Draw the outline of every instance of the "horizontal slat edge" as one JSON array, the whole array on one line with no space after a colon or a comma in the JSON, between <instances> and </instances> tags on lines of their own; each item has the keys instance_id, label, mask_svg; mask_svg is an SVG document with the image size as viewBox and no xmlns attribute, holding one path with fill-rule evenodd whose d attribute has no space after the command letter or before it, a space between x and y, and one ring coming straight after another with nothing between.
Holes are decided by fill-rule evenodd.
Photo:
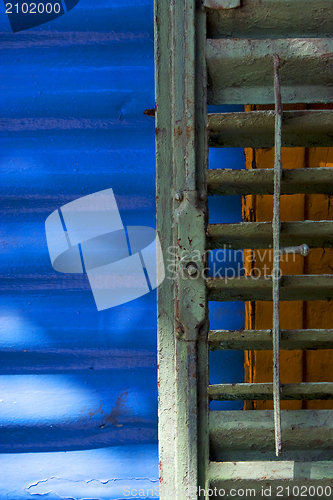
<instances>
[{"instance_id":1,"label":"horizontal slat edge","mask_svg":"<svg viewBox=\"0 0 333 500\"><path fill-rule=\"evenodd\" d=\"M274 147L275 116L273 111L253 111L244 113L221 113L208 115L209 146L214 147L242 147L259 148ZM333 110L308 110L284 111L282 119L282 147L314 147L333 146Z\"/></svg>"},{"instance_id":2,"label":"horizontal slat edge","mask_svg":"<svg viewBox=\"0 0 333 500\"><path fill-rule=\"evenodd\" d=\"M326 103L333 102L333 85L331 75L331 55L333 51L333 39L325 38L250 39L234 38L230 39L207 39L206 50L209 85L208 90L208 104L214 105L227 104L274 104L273 65L273 55L278 53L281 62L280 75L282 103Z\"/></svg>"},{"instance_id":3,"label":"horizontal slat edge","mask_svg":"<svg viewBox=\"0 0 333 500\"><path fill-rule=\"evenodd\" d=\"M207 175L208 191L209 195L232 195L241 194L245 195L254 194L273 194L274 188L274 173L273 169L258 169L246 170L224 169L209 169ZM309 194L314 193L333 194L333 168L327 167L322 168L286 169L283 170L281 185L281 194Z\"/></svg>"},{"instance_id":4,"label":"horizontal slat edge","mask_svg":"<svg viewBox=\"0 0 333 500\"><path fill-rule=\"evenodd\" d=\"M218 400L222 401L227 400L273 400L273 383L239 383L237 384L222 384L210 385L208 388L208 394L211 400ZM281 385L281 400L329 400L333 399L333 382L321 382L317 383L294 383Z\"/></svg>"},{"instance_id":5,"label":"horizontal slat edge","mask_svg":"<svg viewBox=\"0 0 333 500\"><path fill-rule=\"evenodd\" d=\"M269 34L272 38L282 36L303 37L333 36L333 15L330 0L295 0L288 2L284 0L242 0L240 9L220 9L226 4L225 0L211 0L210 4L216 7L207 10L207 34L209 38L231 37L262 38Z\"/></svg>"},{"instance_id":6,"label":"horizontal slat edge","mask_svg":"<svg viewBox=\"0 0 333 500\"><path fill-rule=\"evenodd\" d=\"M237 331L219 330L209 331L208 340L210 350L272 350L272 330L241 330ZM293 350L298 349L302 350L307 349L333 349L333 329L304 329L302 330L281 330L281 335L280 346L281 350Z\"/></svg>"},{"instance_id":7,"label":"horizontal slat edge","mask_svg":"<svg viewBox=\"0 0 333 500\"><path fill-rule=\"evenodd\" d=\"M207 278L206 283L208 290L208 299L211 301L251 301L255 300L272 301L272 276L259 276L261 277L214 278ZM280 301L301 300L325 300L329 301L333 299L333 275L300 275L290 276L286 275L281 277L280 296Z\"/></svg>"},{"instance_id":8,"label":"horizontal slat edge","mask_svg":"<svg viewBox=\"0 0 333 500\"><path fill-rule=\"evenodd\" d=\"M272 410L254 410L252 411L211 411L209 415L209 431L211 452L215 456L231 454L235 451L257 451L261 453L274 450L274 414ZM281 410L281 421L284 450L303 450L312 448L333 449L333 412L329 410Z\"/></svg>"},{"instance_id":9,"label":"horizontal slat edge","mask_svg":"<svg viewBox=\"0 0 333 500\"><path fill-rule=\"evenodd\" d=\"M207 233L209 249L251 249L260 249L272 247L273 238L272 227L272 223L268 222L241 222L243 223L219 224L212 224L208 225ZM303 221L299 222L281 222L280 246L287 246L307 244L311 248L333 248L333 221Z\"/></svg>"},{"instance_id":10,"label":"horizontal slat edge","mask_svg":"<svg viewBox=\"0 0 333 500\"><path fill-rule=\"evenodd\" d=\"M267 495L275 498L277 491L271 491L271 496L269 493L269 488L273 482L275 486L278 481L283 485L282 491L287 498L286 486L290 483L290 489L294 485L302 486L306 481L308 485L331 485L333 490L333 469L331 461L301 462L297 463L292 460L265 462L261 461L241 462L210 462L207 473L208 485L224 488L227 492L232 488L240 488L251 487L256 489L257 494L251 496L254 497L261 497L262 488L268 492Z\"/></svg>"}]
</instances>

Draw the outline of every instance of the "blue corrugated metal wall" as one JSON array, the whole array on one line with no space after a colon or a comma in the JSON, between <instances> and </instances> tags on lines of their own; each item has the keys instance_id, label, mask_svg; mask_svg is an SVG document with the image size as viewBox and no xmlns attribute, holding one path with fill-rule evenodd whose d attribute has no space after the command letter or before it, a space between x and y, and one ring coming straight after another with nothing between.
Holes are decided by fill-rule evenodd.
<instances>
[{"instance_id":1,"label":"blue corrugated metal wall","mask_svg":"<svg viewBox=\"0 0 333 500\"><path fill-rule=\"evenodd\" d=\"M0 250L1 254L0 353L1 360L0 393L0 498L27 499L34 495L48 493L44 498L53 499L64 497L101 499L136 498L140 489L148 496L156 496L158 486L156 356L156 292L113 309L97 312L86 276L55 273L50 263L44 229L45 220L50 213L72 200L103 189L113 188L124 225L155 225L155 179L154 120L143 115L144 109L154 107L153 60L153 0L80 0L79 4L69 13L45 25L20 33L12 34L3 4L0 11L1 33L1 217ZM212 320L218 325L240 327L242 312L237 305L218 307L212 306ZM214 372L218 380L243 377L242 358L237 355L218 363ZM214 200L212 214L227 216L231 208ZM227 156L212 152L211 164L219 164ZM239 202L230 216L240 220Z\"/></svg>"}]
</instances>

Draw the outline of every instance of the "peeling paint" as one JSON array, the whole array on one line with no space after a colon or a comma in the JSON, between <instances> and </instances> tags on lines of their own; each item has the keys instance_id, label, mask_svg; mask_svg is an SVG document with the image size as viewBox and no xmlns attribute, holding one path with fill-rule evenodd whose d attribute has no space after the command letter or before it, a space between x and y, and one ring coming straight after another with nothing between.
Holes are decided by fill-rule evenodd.
<instances>
[{"instance_id":1,"label":"peeling paint","mask_svg":"<svg viewBox=\"0 0 333 500\"><path fill-rule=\"evenodd\" d=\"M158 479L142 478L128 477L130 478L116 478L104 480L97 479L81 480L75 480L57 477L51 477L46 479L40 480L24 489L32 496L36 495L41 496L48 495L48 498L56 496L62 499L71 500L110 500L118 498L126 497L127 491L137 491L137 495L133 496L139 496L139 491L141 490L146 493L150 490L153 492L153 496L157 497L159 491L158 486L159 482Z\"/></svg>"}]
</instances>

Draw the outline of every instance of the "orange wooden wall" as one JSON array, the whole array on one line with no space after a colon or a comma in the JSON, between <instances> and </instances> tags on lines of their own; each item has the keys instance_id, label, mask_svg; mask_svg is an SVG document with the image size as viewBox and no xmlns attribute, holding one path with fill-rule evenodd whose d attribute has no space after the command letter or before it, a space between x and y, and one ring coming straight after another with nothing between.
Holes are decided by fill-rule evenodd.
<instances>
[{"instance_id":1,"label":"orange wooden wall","mask_svg":"<svg viewBox=\"0 0 333 500\"><path fill-rule=\"evenodd\" d=\"M281 365L281 383L333 381L333 350L301 351L281 351L280 361ZM333 328L333 303L320 301L296 301L294 302L281 302L280 311L280 329ZM312 195L297 194L281 196L281 221L324 220L331 220L333 215L333 197L326 195ZM289 255L282 258L280 267L283 274L333 274L333 249L311 249L307 258ZM333 167L333 148L282 148L282 164L284 169L304 168ZM272 351L246 351L245 356L245 382L272 382ZM243 198L243 221L272 221L273 211L273 195L251 195ZM246 329L272 329L272 303L259 301L246 304ZM245 152L246 158L246 168L274 168L274 148L256 149L247 148ZM255 266L262 273L266 264L266 274L272 273L272 251L256 250L254 263L246 250L244 254L245 266L249 271ZM281 409L296 409L333 408L333 401L281 401ZM246 402L245 409L271 409L273 403L269 401ZM285 105L283 109L307 109L307 105ZM247 111L273 108L268 106L247 106ZM333 108L333 106L311 105L311 109Z\"/></svg>"}]
</instances>

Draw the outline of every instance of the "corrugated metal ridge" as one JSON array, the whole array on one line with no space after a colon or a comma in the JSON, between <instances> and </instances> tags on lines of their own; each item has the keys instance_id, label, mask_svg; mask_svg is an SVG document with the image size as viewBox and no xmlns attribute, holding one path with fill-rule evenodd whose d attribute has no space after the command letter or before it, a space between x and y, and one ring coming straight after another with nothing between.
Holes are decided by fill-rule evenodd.
<instances>
[{"instance_id":1,"label":"corrugated metal ridge","mask_svg":"<svg viewBox=\"0 0 333 500\"><path fill-rule=\"evenodd\" d=\"M2 40L1 45L2 49L23 49L37 47L41 47L45 48L52 47L66 47L78 45L80 46L100 44L101 45L119 42L127 43L132 41L137 42L144 40L150 39L150 34L146 32L142 33L122 32L76 31L58 31L54 30L50 31L42 30L39 32L23 32L18 35L7 34L7 39Z\"/></svg>"},{"instance_id":2,"label":"corrugated metal ridge","mask_svg":"<svg viewBox=\"0 0 333 500\"><path fill-rule=\"evenodd\" d=\"M78 118L74 117L60 118L56 117L38 118L2 118L0 125L0 131L15 131L60 130L92 130L128 129L148 129L152 126L147 119L124 119L106 118L102 119L94 118Z\"/></svg>"},{"instance_id":3,"label":"corrugated metal ridge","mask_svg":"<svg viewBox=\"0 0 333 500\"><path fill-rule=\"evenodd\" d=\"M6 349L0 349L0 358L6 362L1 363L0 374L50 373L67 372L83 370L128 370L144 368L148 368L156 366L156 354L144 349L112 349L56 349L52 348L42 349Z\"/></svg>"}]
</instances>

